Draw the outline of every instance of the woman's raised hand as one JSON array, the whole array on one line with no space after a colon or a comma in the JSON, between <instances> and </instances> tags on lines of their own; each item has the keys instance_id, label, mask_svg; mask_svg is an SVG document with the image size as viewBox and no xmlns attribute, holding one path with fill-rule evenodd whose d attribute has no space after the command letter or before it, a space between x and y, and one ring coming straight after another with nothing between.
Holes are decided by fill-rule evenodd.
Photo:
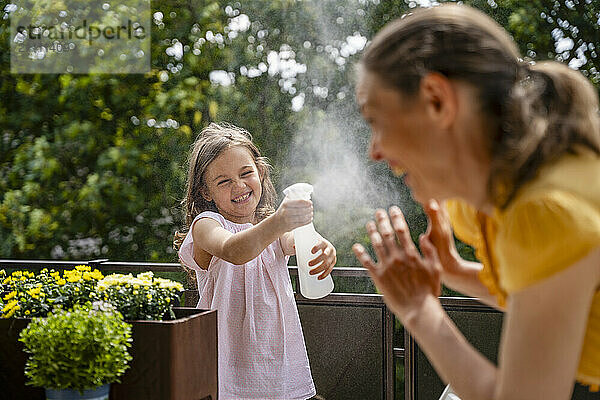
<instances>
[{"instance_id":1,"label":"woman's raised hand","mask_svg":"<svg viewBox=\"0 0 600 400\"><path fill-rule=\"evenodd\" d=\"M390 309L402 320L409 318L416 313L428 295L440 296L441 284L440 277L441 267L436 248L431 242L428 235L422 235L420 239L420 246L424 255L421 255L413 243L404 216L398 207L391 207L388 215L384 210L376 210L375 217L377 224L371 220L365 225L378 261L375 263L361 244L354 244L353 249L356 256L363 266L368 269L375 284L384 296L384 300Z\"/></svg>"},{"instance_id":2,"label":"woman's raised hand","mask_svg":"<svg viewBox=\"0 0 600 400\"><path fill-rule=\"evenodd\" d=\"M282 232L288 232L298 227L303 226L311 222L313 218L313 210L312 201L308 200L293 200L286 197L282 202L274 215L278 219Z\"/></svg>"},{"instance_id":3,"label":"woman's raised hand","mask_svg":"<svg viewBox=\"0 0 600 400\"><path fill-rule=\"evenodd\" d=\"M432 199L424 206L424 210L428 217L428 225L427 230L424 235L427 240L435 246L442 268L443 274L455 275L460 274L461 270L460 262L461 258L456 248L452 229L449 218L445 209L440 206L438 202Z\"/></svg>"}]
</instances>

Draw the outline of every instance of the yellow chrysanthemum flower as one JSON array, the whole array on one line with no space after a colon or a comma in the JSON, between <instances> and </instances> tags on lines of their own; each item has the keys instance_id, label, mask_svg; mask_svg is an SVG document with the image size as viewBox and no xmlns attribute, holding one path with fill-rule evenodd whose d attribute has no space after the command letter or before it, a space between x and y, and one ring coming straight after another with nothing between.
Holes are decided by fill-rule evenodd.
<instances>
[{"instance_id":1,"label":"yellow chrysanthemum flower","mask_svg":"<svg viewBox=\"0 0 600 400\"><path fill-rule=\"evenodd\" d=\"M148 281L152 281L154 275L152 271L146 271L148 272L141 273L137 275L137 278L143 280Z\"/></svg>"},{"instance_id":2,"label":"yellow chrysanthemum flower","mask_svg":"<svg viewBox=\"0 0 600 400\"><path fill-rule=\"evenodd\" d=\"M74 268L78 271L84 272L82 271L91 271L91 267L86 265L79 265Z\"/></svg>"},{"instance_id":3,"label":"yellow chrysanthemum flower","mask_svg":"<svg viewBox=\"0 0 600 400\"><path fill-rule=\"evenodd\" d=\"M13 298L17 295L17 291L11 291L11 292L7 294L4 298L5 301L7 301Z\"/></svg>"},{"instance_id":4,"label":"yellow chrysanthemum flower","mask_svg":"<svg viewBox=\"0 0 600 400\"><path fill-rule=\"evenodd\" d=\"M2 317L6 318L10 318L21 308L19 307L21 306L17 305L13 308L7 313Z\"/></svg>"},{"instance_id":5,"label":"yellow chrysanthemum flower","mask_svg":"<svg viewBox=\"0 0 600 400\"><path fill-rule=\"evenodd\" d=\"M181 283L161 278L155 278L154 284L159 286L160 288L178 291L183 291L183 286Z\"/></svg>"},{"instance_id":6,"label":"yellow chrysanthemum flower","mask_svg":"<svg viewBox=\"0 0 600 400\"><path fill-rule=\"evenodd\" d=\"M102 291L106 289L111 286L119 286L134 285L145 286L153 284L149 281L148 281L137 278L135 278L130 274L125 275L121 274L112 274L105 277L98 282L98 290Z\"/></svg>"},{"instance_id":7,"label":"yellow chrysanthemum flower","mask_svg":"<svg viewBox=\"0 0 600 400\"><path fill-rule=\"evenodd\" d=\"M76 270L71 270L69 271L64 271L64 275L65 279L69 282L76 282L80 281L82 277L82 273L80 271Z\"/></svg>"},{"instance_id":8,"label":"yellow chrysanthemum flower","mask_svg":"<svg viewBox=\"0 0 600 400\"><path fill-rule=\"evenodd\" d=\"M11 310L16 306L18 305L18 301L17 300L13 300L6 304L2 310L5 313L10 310Z\"/></svg>"},{"instance_id":9,"label":"yellow chrysanthemum flower","mask_svg":"<svg viewBox=\"0 0 600 400\"><path fill-rule=\"evenodd\" d=\"M100 280L104 278L103 274L98 270L96 269L90 273L91 278L95 279L96 280Z\"/></svg>"}]
</instances>

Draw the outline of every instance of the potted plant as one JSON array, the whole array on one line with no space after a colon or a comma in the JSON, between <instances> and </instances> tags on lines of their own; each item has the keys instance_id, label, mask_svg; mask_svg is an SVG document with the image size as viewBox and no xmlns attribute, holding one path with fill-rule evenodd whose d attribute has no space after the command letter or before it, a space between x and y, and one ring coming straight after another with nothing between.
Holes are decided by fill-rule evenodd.
<instances>
[{"instance_id":1,"label":"potted plant","mask_svg":"<svg viewBox=\"0 0 600 400\"><path fill-rule=\"evenodd\" d=\"M97 292L97 282L105 277L96 269L92 270L89 266L79 265L71 270L66 270L61 273L53 270L43 269L38 273L17 270L8 275L4 270L0 270L0 318L24 317L22 318L45 317L55 306L67 310L78 304L83 304L89 301L94 301L99 299Z\"/></svg>"},{"instance_id":2,"label":"potted plant","mask_svg":"<svg viewBox=\"0 0 600 400\"><path fill-rule=\"evenodd\" d=\"M47 400L70 399L82 399L107 400L111 383L119 381L119 377L123 374L132 358L127 351L131 344L131 326L123 320L123 316L108 303L97 302L91 307L77 305L71 310L59 309L51 313L45 318L34 318L26 328L21 331L19 341L25 344L24 351L29 354L24 373L30 380L27 384L46 388L46 396Z\"/></svg>"},{"instance_id":3,"label":"potted plant","mask_svg":"<svg viewBox=\"0 0 600 400\"><path fill-rule=\"evenodd\" d=\"M0 400L42 400L45 396L43 389L26 385L24 371L26 357L22 342L18 341L19 334L29 323L32 317L45 317L52 308L58 305L65 309L90 301L109 301L132 326L131 335L133 342L129 352L133 358L120 383L111 385L110 400L142 399L147 400L180 400L217 398L217 331L216 310L203 310L179 307L182 286L176 282L156 277L150 272L133 275L114 274L104 277L100 272L85 265L79 265L74 269L60 272L44 269L36 273L28 271L13 271L9 274L0 269L0 366Z\"/></svg>"},{"instance_id":4,"label":"potted plant","mask_svg":"<svg viewBox=\"0 0 600 400\"><path fill-rule=\"evenodd\" d=\"M106 301L111 303L115 308L121 312L126 320L171 320L176 318L173 309L180 301L179 293L183 292L183 287L180 283L165 279L154 277L152 271L138 274L135 278L132 274L114 274L106 276L97 283L97 294Z\"/></svg>"}]
</instances>

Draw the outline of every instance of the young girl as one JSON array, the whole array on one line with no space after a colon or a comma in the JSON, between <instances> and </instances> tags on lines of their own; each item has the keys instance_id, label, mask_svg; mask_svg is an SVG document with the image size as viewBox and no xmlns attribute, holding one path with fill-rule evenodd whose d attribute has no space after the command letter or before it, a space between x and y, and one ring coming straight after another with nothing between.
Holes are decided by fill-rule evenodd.
<instances>
[{"instance_id":1,"label":"young girl","mask_svg":"<svg viewBox=\"0 0 600 400\"><path fill-rule=\"evenodd\" d=\"M181 263L195 271L199 294L198 308L218 309L219 399L306 399L316 395L287 266L288 257L296 253L291 230L312 221L312 202L305 200L284 200L275 212L274 207L276 194L269 175L270 166L265 158L261 157L248 132L232 125L211 123L199 136L192 148L185 205L188 231L179 250ZM321 243L313 248L313 254L322 251L309 265L323 264L310 271L323 279L330 273L336 261L336 249L323 238Z\"/></svg>"}]
</instances>

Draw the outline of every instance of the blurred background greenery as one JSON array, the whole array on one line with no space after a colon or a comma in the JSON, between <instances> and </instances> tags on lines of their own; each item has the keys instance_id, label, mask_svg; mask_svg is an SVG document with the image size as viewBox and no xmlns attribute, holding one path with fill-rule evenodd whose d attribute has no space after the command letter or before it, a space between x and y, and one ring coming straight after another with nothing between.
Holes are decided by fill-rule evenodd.
<instances>
[{"instance_id":1,"label":"blurred background greenery","mask_svg":"<svg viewBox=\"0 0 600 400\"><path fill-rule=\"evenodd\" d=\"M424 2L397 0L325 0L321 1L253 0L231 2L167 0L152 3L151 72L144 74L10 74L10 2L4 2L0 31L0 258L81 260L101 258L132 261L177 261L171 242L175 231L185 229L180 202L184 197L185 166L188 150L198 132L211 121L228 121L250 130L263 154L269 157L274 167L274 181L279 193L286 185L298 180L316 181L324 169L356 169L346 182L354 190L334 189L334 206L315 200L315 227L337 245L339 265L358 265L349 248L355 242L368 243L363 226L375 208L401 203L415 238L426 229L426 220L419 205L413 202L401 180L392 176L385 166L367 162L368 127L359 118L354 99L353 67L368 39L386 23ZM593 0L505 0L463 1L488 13L513 35L524 56L534 60L557 59L581 70L596 86L600 85L600 63L597 53L600 42L600 2ZM318 160L296 156L312 151L306 147L310 131L323 133L316 137ZM361 198L361 182L367 182L386 195L367 193ZM459 243L462 255L472 259L472 249ZM339 181L329 176L329 184L335 189ZM52 2L50 7L61 7L62 2Z\"/></svg>"}]
</instances>

